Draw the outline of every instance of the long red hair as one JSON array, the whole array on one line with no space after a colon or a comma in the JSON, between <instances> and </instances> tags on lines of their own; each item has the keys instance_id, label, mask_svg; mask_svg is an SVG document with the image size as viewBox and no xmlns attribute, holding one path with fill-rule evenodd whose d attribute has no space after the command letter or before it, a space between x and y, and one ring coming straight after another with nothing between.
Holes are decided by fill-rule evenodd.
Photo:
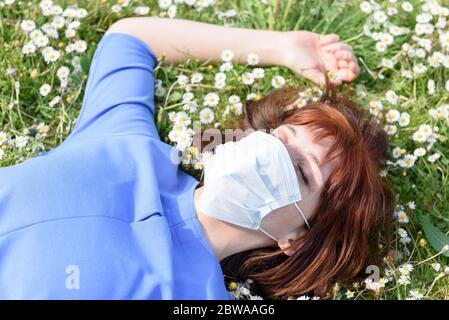
<instances>
[{"instance_id":1,"label":"long red hair","mask_svg":"<svg viewBox=\"0 0 449 320\"><path fill-rule=\"evenodd\" d=\"M262 99L246 102L244 106L243 118L239 126L243 130L250 128L267 130L274 129L283 124L304 125L310 128L315 143L326 137L332 137L334 142L324 160L329 161L334 157L339 157L338 164L323 187L318 205L310 221L311 229L290 244L295 253L291 256L285 255L280 248L274 247L260 248L238 253L226 258L221 261L223 272L242 281L251 278L255 285L254 291L267 298L307 295L325 296L336 282L346 282L363 278L367 265L381 263L379 248L381 235L383 231L386 243L389 244L389 227L395 205L394 196L391 188L380 173L388 152L388 136L374 118L364 109L353 102L346 96L338 97L334 86L327 82L324 93L320 100L309 103L302 107L285 111L284 107L294 102L298 97L300 90L288 87L274 90Z\"/></svg>"}]
</instances>

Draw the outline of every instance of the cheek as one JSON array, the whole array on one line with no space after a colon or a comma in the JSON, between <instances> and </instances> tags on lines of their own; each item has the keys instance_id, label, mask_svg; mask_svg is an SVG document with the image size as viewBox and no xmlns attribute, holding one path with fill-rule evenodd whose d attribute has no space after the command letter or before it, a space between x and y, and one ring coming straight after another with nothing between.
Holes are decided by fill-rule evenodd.
<instances>
[{"instance_id":1,"label":"cheek","mask_svg":"<svg viewBox=\"0 0 449 320\"><path fill-rule=\"evenodd\" d=\"M318 192L314 192L310 193L304 198L303 197L304 201L303 205L304 207L304 212L306 216L310 219L314 211L319 203L319 194L320 196L319 190Z\"/></svg>"},{"instance_id":2,"label":"cheek","mask_svg":"<svg viewBox=\"0 0 449 320\"><path fill-rule=\"evenodd\" d=\"M273 211L264 218L266 224L270 229L279 234L281 234L286 231L291 231L302 226L302 219L295 206L293 204L286 206L277 209Z\"/></svg>"}]
</instances>

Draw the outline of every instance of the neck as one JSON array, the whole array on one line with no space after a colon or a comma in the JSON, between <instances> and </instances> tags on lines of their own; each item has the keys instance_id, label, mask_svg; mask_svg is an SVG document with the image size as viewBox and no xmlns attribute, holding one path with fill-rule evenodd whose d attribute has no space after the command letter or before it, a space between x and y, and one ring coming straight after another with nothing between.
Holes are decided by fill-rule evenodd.
<instances>
[{"instance_id":1,"label":"neck","mask_svg":"<svg viewBox=\"0 0 449 320\"><path fill-rule=\"evenodd\" d=\"M220 261L231 255L248 250L272 245L272 241L271 241L258 231L240 227L232 224L227 223L205 214L199 210L198 205L199 198L203 190L203 186L198 188L194 192L194 202L197 218L205 232L205 234L210 245L218 259Z\"/></svg>"}]
</instances>

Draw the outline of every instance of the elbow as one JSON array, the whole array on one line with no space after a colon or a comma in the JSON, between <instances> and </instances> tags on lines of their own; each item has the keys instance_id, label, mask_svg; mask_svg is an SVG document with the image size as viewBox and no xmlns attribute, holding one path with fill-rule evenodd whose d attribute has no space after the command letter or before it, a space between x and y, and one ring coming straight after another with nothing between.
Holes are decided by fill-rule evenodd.
<instances>
[{"instance_id":1,"label":"elbow","mask_svg":"<svg viewBox=\"0 0 449 320\"><path fill-rule=\"evenodd\" d=\"M129 19L131 18L123 18L119 20L118 20L111 24L107 30L106 29L105 35L110 33L117 32L129 32L130 28L129 27L130 22Z\"/></svg>"},{"instance_id":2,"label":"elbow","mask_svg":"<svg viewBox=\"0 0 449 320\"><path fill-rule=\"evenodd\" d=\"M127 33L132 35L137 36L144 30L148 28L149 22L155 19L152 17L142 17L137 16L131 17L122 18L116 21L110 25L105 34L116 32Z\"/></svg>"}]
</instances>

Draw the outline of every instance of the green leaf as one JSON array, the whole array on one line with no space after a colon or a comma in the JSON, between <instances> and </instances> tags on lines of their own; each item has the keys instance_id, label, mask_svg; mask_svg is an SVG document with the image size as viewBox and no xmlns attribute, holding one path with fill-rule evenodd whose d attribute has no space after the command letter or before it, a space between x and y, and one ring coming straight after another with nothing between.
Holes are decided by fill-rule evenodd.
<instances>
[{"instance_id":1,"label":"green leaf","mask_svg":"<svg viewBox=\"0 0 449 320\"><path fill-rule=\"evenodd\" d=\"M80 64L82 68L83 72L88 73L90 65L90 61L86 56L82 56L80 59Z\"/></svg>"},{"instance_id":2,"label":"green leaf","mask_svg":"<svg viewBox=\"0 0 449 320\"><path fill-rule=\"evenodd\" d=\"M80 59L80 64L82 68L83 72L84 72L87 74L89 71L90 65L96 50L97 46L89 46L89 48L86 53L86 54L81 56Z\"/></svg>"},{"instance_id":3,"label":"green leaf","mask_svg":"<svg viewBox=\"0 0 449 320\"><path fill-rule=\"evenodd\" d=\"M180 100L182 98L182 94L178 91L176 91L172 93L168 99L168 102L174 102Z\"/></svg>"},{"instance_id":4,"label":"green leaf","mask_svg":"<svg viewBox=\"0 0 449 320\"><path fill-rule=\"evenodd\" d=\"M442 232L435 226L432 223L428 215L421 214L418 216L418 220L423 228L424 232L432 247L439 252L442 251L444 246L449 245L449 237ZM449 257L449 250L448 250L441 254Z\"/></svg>"}]
</instances>

